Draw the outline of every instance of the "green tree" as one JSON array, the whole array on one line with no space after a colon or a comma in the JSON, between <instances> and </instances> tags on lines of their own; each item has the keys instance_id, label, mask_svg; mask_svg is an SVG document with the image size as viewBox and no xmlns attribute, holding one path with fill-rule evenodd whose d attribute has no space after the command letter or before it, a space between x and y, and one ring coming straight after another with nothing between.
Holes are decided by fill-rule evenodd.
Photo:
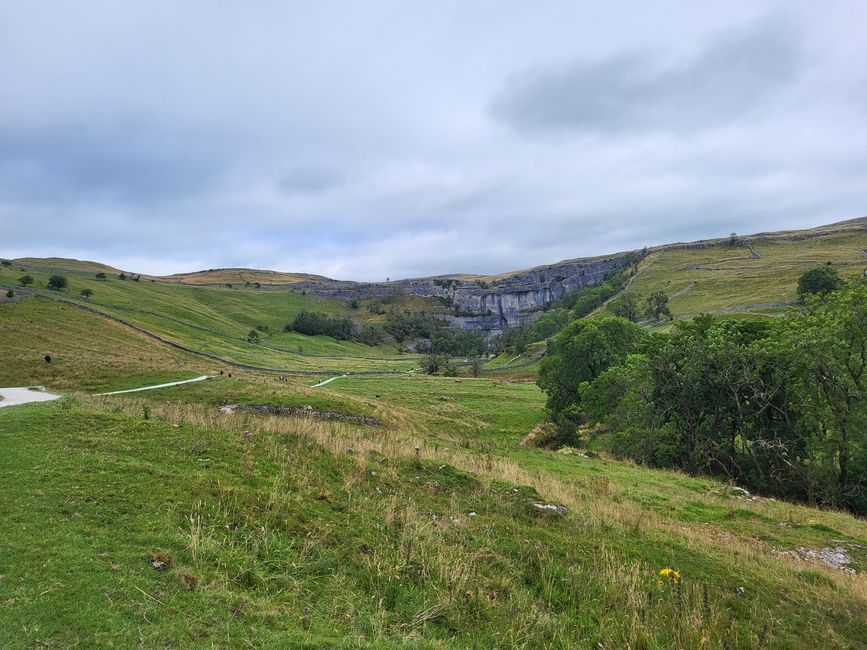
<instances>
[{"instance_id":1,"label":"green tree","mask_svg":"<svg viewBox=\"0 0 867 650\"><path fill-rule=\"evenodd\" d=\"M251 329L247 336L247 341L250 343L260 343L260 336L259 331L255 329Z\"/></svg>"},{"instance_id":2,"label":"green tree","mask_svg":"<svg viewBox=\"0 0 867 650\"><path fill-rule=\"evenodd\" d=\"M842 287L844 283L835 268L826 265L809 270L801 275L798 281L797 290L798 295L803 299L810 294L815 294L826 295Z\"/></svg>"},{"instance_id":3,"label":"green tree","mask_svg":"<svg viewBox=\"0 0 867 650\"><path fill-rule=\"evenodd\" d=\"M28 275L23 275L25 276L21 276L18 280L19 284L26 287L32 284L33 284L34 280L32 276Z\"/></svg>"},{"instance_id":4,"label":"green tree","mask_svg":"<svg viewBox=\"0 0 867 650\"><path fill-rule=\"evenodd\" d=\"M102 272L97 272L95 275L96 279L100 280L104 280L107 278L106 273Z\"/></svg>"},{"instance_id":5,"label":"green tree","mask_svg":"<svg viewBox=\"0 0 867 650\"><path fill-rule=\"evenodd\" d=\"M592 320L576 320L561 331L548 345L548 355L542 360L537 383L547 393L547 406L564 439L574 434L575 425L580 421L580 400L579 387L582 382L591 382L611 366L621 364L630 353L634 352L645 334L641 327L621 317L608 317Z\"/></svg>"},{"instance_id":6,"label":"green tree","mask_svg":"<svg viewBox=\"0 0 867 650\"><path fill-rule=\"evenodd\" d=\"M636 294L629 292L624 292L612 300L609 306L610 311L617 316L623 317L632 322L637 322L639 314L639 300Z\"/></svg>"},{"instance_id":7,"label":"green tree","mask_svg":"<svg viewBox=\"0 0 867 650\"><path fill-rule=\"evenodd\" d=\"M89 288L85 288L81 290L80 294L83 298L88 299L94 294L93 290Z\"/></svg>"},{"instance_id":8,"label":"green tree","mask_svg":"<svg viewBox=\"0 0 867 650\"><path fill-rule=\"evenodd\" d=\"M58 275L51 275L47 283L47 288L55 290L61 290L65 289L68 285L68 281L64 276Z\"/></svg>"},{"instance_id":9,"label":"green tree","mask_svg":"<svg viewBox=\"0 0 867 650\"><path fill-rule=\"evenodd\" d=\"M672 314L668 306L669 298L663 291L656 291L646 298L645 305L645 314L648 319L655 321L659 321L664 316L671 318Z\"/></svg>"},{"instance_id":10,"label":"green tree","mask_svg":"<svg viewBox=\"0 0 867 650\"><path fill-rule=\"evenodd\" d=\"M433 353L432 353L425 356L421 363L422 368L427 374L432 375L436 374L439 370L441 366L442 360L440 357Z\"/></svg>"}]
</instances>

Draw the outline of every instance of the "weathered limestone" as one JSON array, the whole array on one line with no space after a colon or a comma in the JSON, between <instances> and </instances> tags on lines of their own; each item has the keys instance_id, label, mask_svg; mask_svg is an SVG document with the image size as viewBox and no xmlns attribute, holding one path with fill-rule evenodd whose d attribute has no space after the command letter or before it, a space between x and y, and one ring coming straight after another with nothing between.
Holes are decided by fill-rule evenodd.
<instances>
[{"instance_id":1,"label":"weathered limestone","mask_svg":"<svg viewBox=\"0 0 867 650\"><path fill-rule=\"evenodd\" d=\"M454 315L448 317L452 325L464 329L481 330L487 339L507 328L537 319L548 305L578 288L598 284L611 272L622 265L624 257L623 253L604 258L574 260L528 270L486 281L454 276L412 279L383 283L362 283L343 281L311 281L297 287L313 295L344 300L357 300L398 295L438 297L450 300L454 307Z\"/></svg>"}]
</instances>

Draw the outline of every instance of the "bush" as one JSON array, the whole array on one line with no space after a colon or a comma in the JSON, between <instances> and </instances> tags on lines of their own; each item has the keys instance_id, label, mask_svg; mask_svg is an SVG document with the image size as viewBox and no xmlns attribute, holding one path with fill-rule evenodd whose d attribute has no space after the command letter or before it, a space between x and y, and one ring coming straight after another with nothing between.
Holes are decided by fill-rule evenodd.
<instances>
[{"instance_id":1,"label":"bush","mask_svg":"<svg viewBox=\"0 0 867 650\"><path fill-rule=\"evenodd\" d=\"M88 299L94 294L93 290L89 288L85 288L81 290L80 294L83 298Z\"/></svg>"},{"instance_id":2,"label":"bush","mask_svg":"<svg viewBox=\"0 0 867 650\"><path fill-rule=\"evenodd\" d=\"M803 299L807 294L815 294L826 295L842 287L844 284L843 280L839 277L837 270L829 266L822 266L807 271L801 275L798 281L797 290L798 295Z\"/></svg>"},{"instance_id":3,"label":"bush","mask_svg":"<svg viewBox=\"0 0 867 650\"><path fill-rule=\"evenodd\" d=\"M95 275L96 279L101 280L105 280L107 276L106 275L104 272L97 272Z\"/></svg>"},{"instance_id":4,"label":"bush","mask_svg":"<svg viewBox=\"0 0 867 650\"><path fill-rule=\"evenodd\" d=\"M46 286L50 289L57 290L61 290L65 289L68 285L68 281L64 276L58 275L51 275Z\"/></svg>"},{"instance_id":5,"label":"bush","mask_svg":"<svg viewBox=\"0 0 867 650\"><path fill-rule=\"evenodd\" d=\"M19 284L20 284L25 287L30 285L33 284L34 280L32 276L28 275L23 275L25 276L21 276L18 280Z\"/></svg>"},{"instance_id":6,"label":"bush","mask_svg":"<svg viewBox=\"0 0 867 650\"><path fill-rule=\"evenodd\" d=\"M11 289L9 289L6 293L6 297L9 298L13 298L14 296L14 291Z\"/></svg>"},{"instance_id":7,"label":"bush","mask_svg":"<svg viewBox=\"0 0 867 650\"><path fill-rule=\"evenodd\" d=\"M341 340L347 340L352 338L352 323L348 318L330 317L324 313L302 310L295 318L291 324L286 325L285 330L312 336L319 335L324 335Z\"/></svg>"}]
</instances>

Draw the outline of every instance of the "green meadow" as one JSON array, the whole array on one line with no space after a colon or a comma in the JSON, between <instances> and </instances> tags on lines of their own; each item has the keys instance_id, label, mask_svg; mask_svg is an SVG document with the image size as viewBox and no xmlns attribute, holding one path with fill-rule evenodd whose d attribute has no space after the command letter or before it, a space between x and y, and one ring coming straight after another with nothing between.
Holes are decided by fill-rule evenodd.
<instances>
[{"instance_id":1,"label":"green meadow","mask_svg":"<svg viewBox=\"0 0 867 650\"><path fill-rule=\"evenodd\" d=\"M281 331L301 308L350 315L350 306L275 287L193 286L174 281L95 279L100 266L34 259L0 269L0 285L12 287L25 272L36 280L29 296L0 303L0 386L42 385L65 396L53 402L0 408L0 510L5 524L0 530L0 645L5 648L126 647L446 648L864 648L867 630L867 522L848 514L751 495L715 479L644 467L600 453L603 431L591 434L585 449L542 449L529 441L546 427L545 395L535 383L536 364L507 368L537 358L545 343L489 361L479 378L460 365L457 377L423 375L420 355L402 354L393 343L373 346ZM674 316L790 302L803 265L832 261L846 278L862 272L858 256L867 236L849 233L802 241L756 242L753 249L724 247L654 253L644 261L629 290L669 292ZM279 381L277 373L240 368L168 345L105 316L113 316L189 349L237 363L298 371ZM97 394L202 376L206 381L116 396ZM52 267L68 269L69 289L55 293L44 288ZM833 567L816 554L841 550L846 563ZM255 345L244 338L258 324L270 331ZM307 415L269 413L265 407L307 409ZM364 425L332 415L375 419ZM104 316L77 308L58 299L94 308ZM393 374L341 376L348 372L389 372Z\"/></svg>"}]
</instances>

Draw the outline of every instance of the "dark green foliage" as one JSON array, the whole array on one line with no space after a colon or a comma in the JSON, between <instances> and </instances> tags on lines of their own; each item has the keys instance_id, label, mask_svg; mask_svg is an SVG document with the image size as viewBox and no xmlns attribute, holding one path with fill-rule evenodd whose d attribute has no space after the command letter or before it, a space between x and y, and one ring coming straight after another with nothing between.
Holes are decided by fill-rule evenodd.
<instances>
[{"instance_id":1,"label":"dark green foliage","mask_svg":"<svg viewBox=\"0 0 867 650\"><path fill-rule=\"evenodd\" d=\"M55 290L61 290L67 287L68 283L67 279L63 276L59 275L51 275L47 283L47 288Z\"/></svg>"},{"instance_id":2,"label":"dark green foliage","mask_svg":"<svg viewBox=\"0 0 867 650\"><path fill-rule=\"evenodd\" d=\"M844 283L840 277L836 269L830 266L822 266L807 271L799 277L797 290L798 294L802 299L809 294L820 294L824 295L832 292L842 287Z\"/></svg>"},{"instance_id":3,"label":"dark green foliage","mask_svg":"<svg viewBox=\"0 0 867 650\"><path fill-rule=\"evenodd\" d=\"M429 353L421 362L421 366L426 373L432 375L437 373L441 366L443 361L439 356L433 353Z\"/></svg>"},{"instance_id":4,"label":"dark green foliage","mask_svg":"<svg viewBox=\"0 0 867 650\"><path fill-rule=\"evenodd\" d=\"M95 278L99 280L105 280L107 276L106 277L106 273L102 272L98 272L95 274Z\"/></svg>"},{"instance_id":5,"label":"dark green foliage","mask_svg":"<svg viewBox=\"0 0 867 650\"><path fill-rule=\"evenodd\" d=\"M27 286L33 283L34 281L33 277L29 275L25 275L18 278L18 280L19 284L26 287Z\"/></svg>"},{"instance_id":6,"label":"dark green foliage","mask_svg":"<svg viewBox=\"0 0 867 650\"><path fill-rule=\"evenodd\" d=\"M247 341L254 344L260 342L260 335L258 329L253 329L248 332Z\"/></svg>"},{"instance_id":7,"label":"dark green foliage","mask_svg":"<svg viewBox=\"0 0 867 650\"><path fill-rule=\"evenodd\" d=\"M541 316L529 326L528 338L530 342L542 341L556 334L566 326L572 319L570 312L564 309L552 309Z\"/></svg>"},{"instance_id":8,"label":"dark green foliage","mask_svg":"<svg viewBox=\"0 0 867 650\"><path fill-rule=\"evenodd\" d=\"M635 293L624 292L613 299L609 305L610 311L616 315L627 319L632 322L637 322L640 310L638 297Z\"/></svg>"},{"instance_id":9,"label":"dark green foliage","mask_svg":"<svg viewBox=\"0 0 867 650\"><path fill-rule=\"evenodd\" d=\"M640 348L643 352L586 380L580 391L580 413L593 422L602 422L613 431L612 450L649 465L676 467L695 473L708 473L734 480L765 493L867 513L867 283L862 282L849 290L832 293L823 301L811 300L805 310L791 312L779 320L729 320L717 323L707 315L679 324L672 335L651 335ZM540 383L547 390L554 414L570 406L568 387L583 379L552 361L543 365Z\"/></svg>"},{"instance_id":10,"label":"dark green foliage","mask_svg":"<svg viewBox=\"0 0 867 650\"><path fill-rule=\"evenodd\" d=\"M395 309L390 309L384 330L398 342L402 342L406 340L421 338L430 338L435 329L442 328L442 321L424 313L417 313Z\"/></svg>"},{"instance_id":11,"label":"dark green foliage","mask_svg":"<svg viewBox=\"0 0 867 650\"><path fill-rule=\"evenodd\" d=\"M14 296L14 290L10 289L6 292L6 297L9 298L13 298Z\"/></svg>"},{"instance_id":12,"label":"dark green foliage","mask_svg":"<svg viewBox=\"0 0 867 650\"><path fill-rule=\"evenodd\" d=\"M1 264L4 266L11 266L11 261L9 260L2 260L0 263Z\"/></svg>"},{"instance_id":13,"label":"dark green foliage","mask_svg":"<svg viewBox=\"0 0 867 650\"><path fill-rule=\"evenodd\" d=\"M671 318L672 314L668 305L669 298L663 291L656 291L646 298L645 305L645 316L650 320L657 321L661 320L664 316Z\"/></svg>"},{"instance_id":14,"label":"dark green foliage","mask_svg":"<svg viewBox=\"0 0 867 650\"><path fill-rule=\"evenodd\" d=\"M530 330L528 326L524 325L520 325L513 327L507 327L498 335L492 340L492 348L495 353L501 353L505 351L510 351L516 354L522 354L526 351L527 345L531 342L530 337Z\"/></svg>"},{"instance_id":15,"label":"dark green foliage","mask_svg":"<svg viewBox=\"0 0 867 650\"><path fill-rule=\"evenodd\" d=\"M564 440L574 435L575 427L580 421L580 402L579 387L581 383L592 381L610 367L624 362L628 355L636 350L644 335L642 328L620 317L609 317L593 320L576 320L569 325L548 344L548 357L542 360L537 383L548 394L547 407Z\"/></svg>"},{"instance_id":16,"label":"dark green foliage","mask_svg":"<svg viewBox=\"0 0 867 650\"><path fill-rule=\"evenodd\" d=\"M443 288L447 290L451 289L459 285L459 280L450 278L448 279L434 279L433 282L436 286Z\"/></svg>"},{"instance_id":17,"label":"dark green foliage","mask_svg":"<svg viewBox=\"0 0 867 650\"><path fill-rule=\"evenodd\" d=\"M480 331L458 330L452 330L444 328L440 328L433 331L431 335L431 348L434 353L463 357L480 356L486 352L487 347Z\"/></svg>"},{"instance_id":18,"label":"dark green foliage","mask_svg":"<svg viewBox=\"0 0 867 650\"><path fill-rule=\"evenodd\" d=\"M125 280L127 279L127 275L124 273L122 272L118 274L118 278L121 280Z\"/></svg>"},{"instance_id":19,"label":"dark green foliage","mask_svg":"<svg viewBox=\"0 0 867 650\"><path fill-rule=\"evenodd\" d=\"M89 288L85 288L80 291L80 294L83 298L88 299L94 294L93 290Z\"/></svg>"},{"instance_id":20,"label":"dark green foliage","mask_svg":"<svg viewBox=\"0 0 867 650\"><path fill-rule=\"evenodd\" d=\"M285 331L295 331L309 336L324 335L341 340L347 340L352 338L352 323L348 318L334 317L318 312L303 310L295 317L293 322L285 327Z\"/></svg>"},{"instance_id":21,"label":"dark green foliage","mask_svg":"<svg viewBox=\"0 0 867 650\"><path fill-rule=\"evenodd\" d=\"M602 283L594 286L584 287L568 294L556 302L553 306L571 310L574 318L581 318L588 315L612 297L622 290L627 280L634 272L634 266L639 259L632 255L626 255L622 261L620 268L610 273Z\"/></svg>"}]
</instances>

